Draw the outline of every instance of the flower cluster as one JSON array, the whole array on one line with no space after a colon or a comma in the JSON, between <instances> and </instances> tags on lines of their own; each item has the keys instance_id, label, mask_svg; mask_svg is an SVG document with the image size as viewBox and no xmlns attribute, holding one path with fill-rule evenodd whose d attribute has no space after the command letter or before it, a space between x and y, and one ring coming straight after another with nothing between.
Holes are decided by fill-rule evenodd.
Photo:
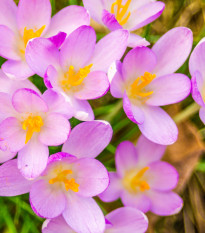
<instances>
[{"instance_id":1,"label":"flower cluster","mask_svg":"<svg viewBox=\"0 0 205 233\"><path fill-rule=\"evenodd\" d=\"M150 48L147 40L132 32L152 22L162 14L165 4L159 1L147 0L83 0L84 6L68 6L60 11L51 18L51 5L49 0L20 0L17 6L13 0L0 0L0 55L6 59L0 70L0 163L0 196L14 196L29 193L31 207L38 216L46 219L42 227L42 233L66 233L70 232L85 233L124 233L131 232L144 233L148 227L148 220L144 213L150 211L161 216L177 214L183 206L183 202L179 195L172 191L178 184L178 173L173 166L161 160L167 146L177 141L178 131L176 124L161 106L177 103L185 99L191 92L195 101L201 106L200 117L205 124L205 69L205 40L201 41L194 50L190 58L189 64L192 80L182 73L175 73L186 61L192 49L193 37L190 29L183 27L177 27L167 32ZM104 96L109 90L113 98L123 98L122 106L127 117L138 126L142 134L139 138L136 147L131 141L123 141L117 147L115 157L116 171L108 172L107 167L96 158L110 143L113 133L111 125L104 120L95 120L94 112L88 101ZM97 195L104 202L111 202L120 198L124 206L110 212L105 217L98 203ZM90 25L90 17L109 29L107 35L97 41L95 31ZM42 78L47 89L43 94L28 78L36 74ZM85 122L80 123L71 130L69 120L73 117ZM61 152L49 155L49 146L55 147L62 145ZM127 53L127 47L133 47Z\"/></svg>"}]
</instances>

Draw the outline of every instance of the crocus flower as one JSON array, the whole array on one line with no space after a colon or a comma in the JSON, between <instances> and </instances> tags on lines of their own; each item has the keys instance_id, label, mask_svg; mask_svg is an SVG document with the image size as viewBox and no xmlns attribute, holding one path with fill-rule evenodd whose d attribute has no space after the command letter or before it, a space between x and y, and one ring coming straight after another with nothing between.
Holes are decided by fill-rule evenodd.
<instances>
[{"instance_id":1,"label":"crocus flower","mask_svg":"<svg viewBox=\"0 0 205 233\"><path fill-rule=\"evenodd\" d=\"M63 44L60 51L48 40L44 38L36 38L28 43L26 51L26 59L31 68L40 76L43 77L48 88L51 88L64 96L66 101L70 103L73 107L75 117L83 121L95 119L92 109L87 101L87 100L99 98L105 94L109 88L109 82L106 73L111 63L121 58L125 50L128 36L128 32L123 30L118 30L107 35L96 44L96 35L94 29L88 26L82 26L70 34Z\"/></svg>"},{"instance_id":2,"label":"crocus flower","mask_svg":"<svg viewBox=\"0 0 205 233\"><path fill-rule=\"evenodd\" d=\"M34 90L37 92L39 92L37 88L28 80L18 81L9 79L0 69L0 94L1 92L0 102L4 103L6 108L7 102L4 102L7 95L10 95L11 98L13 94L17 89L24 88L29 88ZM4 151L0 150L0 163L2 163L13 158L16 154L16 152L12 152L8 150ZM4 120L6 117L5 112L0 112L0 122Z\"/></svg>"},{"instance_id":3,"label":"crocus flower","mask_svg":"<svg viewBox=\"0 0 205 233\"><path fill-rule=\"evenodd\" d=\"M0 148L4 151L18 152L18 166L24 176L28 178L34 178L40 174L45 169L49 153L48 146L56 146L62 144L66 141L70 131L70 125L67 119L70 113L68 107L65 103L63 98L56 93L50 90L47 91L41 96L32 89L23 88L17 90L12 97L8 94L4 93L0 93L0 110L1 114L4 114L4 119L0 125Z\"/></svg>"},{"instance_id":4,"label":"crocus flower","mask_svg":"<svg viewBox=\"0 0 205 233\"><path fill-rule=\"evenodd\" d=\"M178 213L182 209L183 201L177 194L171 191L176 187L178 180L178 174L175 168L168 163L160 161L165 149L165 146L157 144L147 140L144 136L141 136L137 143L136 148L130 141L124 141L117 147L115 159L116 165L116 172L110 172L110 185L106 191L99 196L104 202L110 202L120 198L125 206L134 207L144 212L151 211L156 214L164 216Z\"/></svg>"},{"instance_id":5,"label":"crocus flower","mask_svg":"<svg viewBox=\"0 0 205 233\"><path fill-rule=\"evenodd\" d=\"M116 209L105 216L106 225L106 229L101 233L143 233L147 230L148 224L148 220L146 216L140 211L136 209L128 207L123 207ZM66 222L62 216L58 217L50 220L50 219L45 221L42 228L42 233L54 233L58 232L63 233L75 233L75 232ZM100 233L100 231L96 231L98 232Z\"/></svg>"},{"instance_id":6,"label":"crocus flower","mask_svg":"<svg viewBox=\"0 0 205 233\"><path fill-rule=\"evenodd\" d=\"M174 74L186 60L191 50L193 38L192 33L188 28L178 27L169 31L156 42L152 49L145 47L137 47L129 52L124 59L123 64L119 61L112 65L108 75L111 82L110 90L112 95L117 98L123 98L123 107L126 114L129 119L138 125L142 134L155 143L167 145L175 142L177 138L178 132L176 125L167 113L159 107L181 101L189 95L191 87L189 78L183 74L178 73Z\"/></svg>"},{"instance_id":7,"label":"crocus flower","mask_svg":"<svg viewBox=\"0 0 205 233\"><path fill-rule=\"evenodd\" d=\"M201 107L199 113L200 118L205 125L205 122L205 75L205 68L204 70L205 64L205 60L204 62L205 54L205 41L203 38L198 45L195 48L192 53L190 57L189 63L189 67L190 73L192 77L191 81L192 83L192 96L196 103L200 105Z\"/></svg>"},{"instance_id":8,"label":"crocus flower","mask_svg":"<svg viewBox=\"0 0 205 233\"><path fill-rule=\"evenodd\" d=\"M13 0L1 0L0 3L0 55L8 60L2 66L3 71L13 78L25 79L34 74L27 64L25 58L25 51L28 41L33 38L42 36L45 37L49 37L52 42L57 46L60 46L66 36L66 33L69 34L81 25L89 25L90 20L87 11L83 7L77 6L69 6L63 9L51 18L51 5L49 0L19 0L18 8Z\"/></svg>"},{"instance_id":9,"label":"crocus flower","mask_svg":"<svg viewBox=\"0 0 205 233\"><path fill-rule=\"evenodd\" d=\"M102 211L92 197L98 195L106 189L109 183L108 173L104 165L94 158L96 156L108 145L112 136L112 128L108 123L98 121L94 122L88 122L82 123L75 127L71 133L71 137L67 142L67 148L71 153L66 153L60 152L49 157L47 167L37 179L33 180L28 180L24 178L17 167L17 161L14 159L3 164L0 168L0 196L13 196L20 195L27 192L30 192L30 202L33 209L36 214L42 217L51 219L62 215L66 222L77 232L90 233L103 232L105 227L105 221ZM87 138L83 137L83 132L87 132Z\"/></svg>"},{"instance_id":10,"label":"crocus flower","mask_svg":"<svg viewBox=\"0 0 205 233\"><path fill-rule=\"evenodd\" d=\"M89 12L92 18L99 23L102 24L112 31L118 29L125 29L131 32L136 30L150 23L159 17L162 13L166 5L162 2L153 0L109 0L105 1L99 0L83 0L84 6ZM139 36L133 33L130 33L129 41L128 45L131 47L134 47L142 45L146 46L150 44L146 40Z\"/></svg>"}]
</instances>

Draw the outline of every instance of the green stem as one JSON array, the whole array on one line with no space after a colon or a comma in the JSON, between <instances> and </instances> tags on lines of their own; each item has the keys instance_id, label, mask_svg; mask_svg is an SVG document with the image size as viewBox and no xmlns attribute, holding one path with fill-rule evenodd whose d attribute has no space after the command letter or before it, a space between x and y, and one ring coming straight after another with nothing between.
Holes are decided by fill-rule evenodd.
<instances>
[{"instance_id":1,"label":"green stem","mask_svg":"<svg viewBox=\"0 0 205 233\"><path fill-rule=\"evenodd\" d=\"M113 111L112 111L104 117L104 121L105 120L109 122L111 122L117 113L121 110L122 106L122 100L119 100L114 107Z\"/></svg>"}]
</instances>

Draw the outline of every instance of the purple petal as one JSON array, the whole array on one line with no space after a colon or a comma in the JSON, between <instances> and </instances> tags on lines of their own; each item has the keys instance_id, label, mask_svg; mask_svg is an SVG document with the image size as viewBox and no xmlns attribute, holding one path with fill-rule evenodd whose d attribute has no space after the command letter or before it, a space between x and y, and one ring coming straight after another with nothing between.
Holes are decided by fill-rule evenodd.
<instances>
[{"instance_id":1,"label":"purple petal","mask_svg":"<svg viewBox=\"0 0 205 233\"><path fill-rule=\"evenodd\" d=\"M205 108L203 107L202 107L199 112L199 115L201 120L205 125Z\"/></svg>"},{"instance_id":2,"label":"purple petal","mask_svg":"<svg viewBox=\"0 0 205 233\"><path fill-rule=\"evenodd\" d=\"M54 233L58 232L63 233L74 233L74 232L71 228L66 222L64 218L62 216L58 216L58 217L52 219L48 219L45 221L44 222L42 228L42 233Z\"/></svg>"},{"instance_id":3,"label":"purple petal","mask_svg":"<svg viewBox=\"0 0 205 233\"><path fill-rule=\"evenodd\" d=\"M18 5L17 20L19 29L22 36L25 28L30 29L39 29L43 26L45 25L46 27L49 25L51 17L51 5L49 0L28 0L30 1L24 0L20 0Z\"/></svg>"},{"instance_id":4,"label":"purple petal","mask_svg":"<svg viewBox=\"0 0 205 233\"><path fill-rule=\"evenodd\" d=\"M137 79L136 78L141 76L144 75L145 72L152 72L157 62L155 54L152 51L152 50L146 47L135 47L137 48L133 49L130 51L128 53L125 57L123 63L122 72L124 80L128 80L130 82L135 82L133 81Z\"/></svg>"},{"instance_id":5,"label":"purple petal","mask_svg":"<svg viewBox=\"0 0 205 233\"><path fill-rule=\"evenodd\" d=\"M60 48L64 41L67 35L67 34L63 32L59 32L58 34L49 38L48 39L58 48Z\"/></svg>"},{"instance_id":6,"label":"purple petal","mask_svg":"<svg viewBox=\"0 0 205 233\"><path fill-rule=\"evenodd\" d=\"M137 105L137 104L135 105L130 101L125 91L123 98L123 108L128 118L132 121L137 124L143 124L143 123L145 119L144 113L142 109L141 110L141 105Z\"/></svg>"},{"instance_id":7,"label":"purple petal","mask_svg":"<svg viewBox=\"0 0 205 233\"><path fill-rule=\"evenodd\" d=\"M109 30L113 31L118 29L122 29L122 26L120 25L115 17L115 15L111 13L106 10L103 10L102 13L102 21L106 27L108 27Z\"/></svg>"},{"instance_id":8,"label":"purple petal","mask_svg":"<svg viewBox=\"0 0 205 233\"><path fill-rule=\"evenodd\" d=\"M30 200L31 206L34 212L41 217L46 218L54 218L58 216L64 211L66 203L66 200L65 195L61 190L55 189L52 186L47 180L41 179L39 180L33 184L30 193Z\"/></svg>"},{"instance_id":9,"label":"purple petal","mask_svg":"<svg viewBox=\"0 0 205 233\"><path fill-rule=\"evenodd\" d=\"M121 30L116 30L112 32L107 35L96 44L95 50L93 56L93 57L89 63L93 64L92 70L100 70L106 72L107 72L109 67L114 61L119 60L120 60L124 53L126 49L129 35L128 31L119 29Z\"/></svg>"},{"instance_id":10,"label":"purple petal","mask_svg":"<svg viewBox=\"0 0 205 233\"><path fill-rule=\"evenodd\" d=\"M84 197L90 197L95 196L103 192L107 187L109 183L109 180L108 173L104 165L97 160L89 158L83 158L78 160L72 164L73 170L75 170L76 176L75 175L76 181L79 185L79 190L77 194Z\"/></svg>"},{"instance_id":11,"label":"purple petal","mask_svg":"<svg viewBox=\"0 0 205 233\"><path fill-rule=\"evenodd\" d=\"M161 106L176 103L181 101L187 97L190 93L191 88L191 84L190 80L186 75L182 74L170 74L172 75L168 75L162 76L153 80L149 85L150 90L154 92L146 102L147 104L155 106Z\"/></svg>"},{"instance_id":12,"label":"purple petal","mask_svg":"<svg viewBox=\"0 0 205 233\"><path fill-rule=\"evenodd\" d=\"M177 140L178 134L178 130L176 125L169 115L162 109L158 107L150 106L146 106L144 105L143 109L145 118L144 123L140 125L138 125L140 130L145 137L154 142L163 145L168 145L172 144Z\"/></svg>"},{"instance_id":13,"label":"purple petal","mask_svg":"<svg viewBox=\"0 0 205 233\"><path fill-rule=\"evenodd\" d=\"M117 174L122 177L124 176L127 171L132 169L135 168L138 162L138 158L137 154L136 149L132 143L128 141L124 141L119 144L116 151L115 161L116 161Z\"/></svg>"},{"instance_id":14,"label":"purple petal","mask_svg":"<svg viewBox=\"0 0 205 233\"><path fill-rule=\"evenodd\" d=\"M112 202L118 199L118 197L119 199L123 188L121 184L121 181L118 176L117 173L113 172L109 172L110 182L110 183L108 187L104 192L99 195L100 199L104 202Z\"/></svg>"},{"instance_id":15,"label":"purple petal","mask_svg":"<svg viewBox=\"0 0 205 233\"><path fill-rule=\"evenodd\" d=\"M93 28L89 26L81 26L81 27L72 32L64 42L60 52L60 61L63 68L67 71L67 70L71 65L74 66L75 70L77 70L84 67L87 63L92 64L89 61L94 51L95 46L96 42L96 36L95 32Z\"/></svg>"},{"instance_id":16,"label":"purple petal","mask_svg":"<svg viewBox=\"0 0 205 233\"><path fill-rule=\"evenodd\" d=\"M183 201L180 196L175 193L171 192L157 192L152 191L151 193L150 191L149 197L151 201L151 207L150 211L151 211L156 214L162 216L174 215L180 212L183 206Z\"/></svg>"},{"instance_id":17,"label":"purple petal","mask_svg":"<svg viewBox=\"0 0 205 233\"><path fill-rule=\"evenodd\" d=\"M192 47L193 39L192 31L190 29L183 27L178 27L172 29L162 36L153 47L152 50L155 53L157 57L157 65L154 70L154 73L158 76L160 76L173 73L179 69L184 63L188 57L190 53Z\"/></svg>"},{"instance_id":18,"label":"purple petal","mask_svg":"<svg viewBox=\"0 0 205 233\"><path fill-rule=\"evenodd\" d=\"M192 96L195 102L199 104L200 106L204 106L205 105L203 97L204 95L204 80L201 73L197 71L193 74L191 81L192 87Z\"/></svg>"},{"instance_id":19,"label":"purple petal","mask_svg":"<svg viewBox=\"0 0 205 233\"><path fill-rule=\"evenodd\" d=\"M59 11L59 12L52 17L50 25L47 32L46 31L46 36L52 36L60 32L64 32L68 35L74 31L74 30L83 25L89 25L90 21L90 18L88 13L86 9L80 6L76 6L74 5L72 6L68 6Z\"/></svg>"},{"instance_id":20,"label":"purple petal","mask_svg":"<svg viewBox=\"0 0 205 233\"><path fill-rule=\"evenodd\" d=\"M41 97L36 92L31 89L27 89L25 87L24 89L20 89L15 92L12 98L12 102L14 109L20 113L35 113L44 112L48 111L48 107Z\"/></svg>"},{"instance_id":21,"label":"purple petal","mask_svg":"<svg viewBox=\"0 0 205 233\"><path fill-rule=\"evenodd\" d=\"M67 206L64 212L63 211L63 216L68 224L77 232L89 233L92 232L104 232L105 226L105 220L102 212L100 208L95 201L91 198L85 198L75 195L69 195L68 200Z\"/></svg>"},{"instance_id":22,"label":"purple petal","mask_svg":"<svg viewBox=\"0 0 205 233\"><path fill-rule=\"evenodd\" d=\"M166 146L154 143L142 135L141 135L138 140L136 147L136 150L138 158L138 165L142 167L146 166L153 162L160 160L165 152Z\"/></svg>"},{"instance_id":23,"label":"purple petal","mask_svg":"<svg viewBox=\"0 0 205 233\"><path fill-rule=\"evenodd\" d=\"M95 71L93 72L92 72L86 77L81 85L82 85L82 89L78 90L80 91L75 92L75 97L79 99L85 100L94 99L101 97L105 95L109 89L109 81L107 77L106 73L105 73L101 71Z\"/></svg>"},{"instance_id":24,"label":"purple petal","mask_svg":"<svg viewBox=\"0 0 205 233\"><path fill-rule=\"evenodd\" d=\"M33 76L35 74L33 70L29 67L26 61L22 60L18 61L12 60L7 60L7 61L3 63L2 67L1 67L4 73L10 78L18 81L19 80L24 80L31 76Z\"/></svg>"},{"instance_id":25,"label":"purple petal","mask_svg":"<svg viewBox=\"0 0 205 233\"><path fill-rule=\"evenodd\" d=\"M52 113L48 115L47 116L44 120L44 124L39 134L39 141L45 145L53 146L57 146L63 144L67 139L69 135L70 131L70 126L69 122L65 117L60 114L56 113Z\"/></svg>"},{"instance_id":26,"label":"purple petal","mask_svg":"<svg viewBox=\"0 0 205 233\"><path fill-rule=\"evenodd\" d=\"M24 147L23 149L19 151L18 156L18 167L25 178L29 179L33 179L37 177L43 172L46 167L48 159L49 153L48 147L44 145L36 139L38 138L34 135Z\"/></svg>"},{"instance_id":27,"label":"purple petal","mask_svg":"<svg viewBox=\"0 0 205 233\"><path fill-rule=\"evenodd\" d=\"M175 188L178 182L178 176L179 176L177 171L174 167L167 163L165 162L159 161L157 162L152 163L149 165L149 169L146 174L149 178L149 184L151 189L162 191L167 191L171 190Z\"/></svg>"},{"instance_id":28,"label":"purple petal","mask_svg":"<svg viewBox=\"0 0 205 233\"><path fill-rule=\"evenodd\" d=\"M15 196L24 194L29 192L33 183L33 181L28 180L23 177L17 167L17 160L15 159L10 161L9 161L0 166L0 196Z\"/></svg>"},{"instance_id":29,"label":"purple petal","mask_svg":"<svg viewBox=\"0 0 205 233\"><path fill-rule=\"evenodd\" d=\"M44 77L45 74L49 65L53 65L55 68L59 68L59 51L57 47L48 39L42 38L35 38L37 39L30 40L27 45L26 50L25 57L26 55L26 60L31 69L40 76Z\"/></svg>"},{"instance_id":30,"label":"purple petal","mask_svg":"<svg viewBox=\"0 0 205 233\"><path fill-rule=\"evenodd\" d=\"M128 47L134 48L137 47L149 46L151 44L144 38L140 37L140 36L133 33L130 33L128 43Z\"/></svg>"},{"instance_id":31,"label":"purple petal","mask_svg":"<svg viewBox=\"0 0 205 233\"><path fill-rule=\"evenodd\" d=\"M143 233L147 230L148 226L148 220L146 216L140 211L136 209L128 207L122 207L117 209L116 209L108 214L107 216L106 214L106 219L110 222L111 222L113 226L110 229L109 227L109 232L112 233L125 233L132 232Z\"/></svg>"},{"instance_id":32,"label":"purple petal","mask_svg":"<svg viewBox=\"0 0 205 233\"><path fill-rule=\"evenodd\" d=\"M4 151L0 150L0 163L3 163L15 157L17 153L17 152Z\"/></svg>"},{"instance_id":33,"label":"purple petal","mask_svg":"<svg viewBox=\"0 0 205 233\"><path fill-rule=\"evenodd\" d=\"M0 92L0 122L6 119L6 118L16 116L16 112L12 105L11 97L10 95L6 93ZM0 83L1 85L1 80Z\"/></svg>"},{"instance_id":34,"label":"purple petal","mask_svg":"<svg viewBox=\"0 0 205 233\"><path fill-rule=\"evenodd\" d=\"M90 122L85 122L77 125L71 132L70 136L63 146L62 151L74 155L79 158L87 157L94 158L98 156L105 148L109 143L112 137L112 133L113 133L112 129L109 123L104 121L88 121Z\"/></svg>"}]
</instances>

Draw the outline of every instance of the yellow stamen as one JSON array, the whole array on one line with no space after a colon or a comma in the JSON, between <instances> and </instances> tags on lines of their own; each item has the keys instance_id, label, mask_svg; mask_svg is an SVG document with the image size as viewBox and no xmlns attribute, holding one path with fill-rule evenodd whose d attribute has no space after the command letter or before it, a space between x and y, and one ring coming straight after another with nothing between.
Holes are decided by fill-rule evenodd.
<instances>
[{"instance_id":1,"label":"yellow stamen","mask_svg":"<svg viewBox=\"0 0 205 233\"><path fill-rule=\"evenodd\" d=\"M146 167L142 169L132 178L131 183L131 185L130 183L132 189L135 190L137 186L138 187L141 189L139 190L143 192L150 189L150 187L148 183L146 181L142 180L142 178L145 173L149 168L150 167Z\"/></svg>"},{"instance_id":2,"label":"yellow stamen","mask_svg":"<svg viewBox=\"0 0 205 233\"><path fill-rule=\"evenodd\" d=\"M94 64L90 64L90 65L83 67L85 68L80 68L78 72L75 72L75 71L73 66L70 66L68 71L64 74L64 77L62 81L61 80L61 84L64 90L69 90L73 87L81 85L83 81L88 75L90 72L90 70L93 65Z\"/></svg>"},{"instance_id":3,"label":"yellow stamen","mask_svg":"<svg viewBox=\"0 0 205 233\"><path fill-rule=\"evenodd\" d=\"M144 97L148 97L153 94L153 91L150 91L146 92L146 90L144 90L146 86L152 82L152 80L157 76L154 74L152 74L148 72L145 72L143 76L139 77L132 83L130 93L131 97L132 97L136 98L137 96Z\"/></svg>"},{"instance_id":4,"label":"yellow stamen","mask_svg":"<svg viewBox=\"0 0 205 233\"><path fill-rule=\"evenodd\" d=\"M39 116L33 116L32 118L31 114L27 119L23 121L22 125L22 129L28 132L26 134L26 139L25 143L27 143L31 138L34 132L40 132L40 130L43 125L43 121L41 117Z\"/></svg>"},{"instance_id":5,"label":"yellow stamen","mask_svg":"<svg viewBox=\"0 0 205 233\"><path fill-rule=\"evenodd\" d=\"M131 1L132 0L126 0L128 1L124 4L126 5L122 5L122 0L115 0L117 1L113 3L111 7L111 12L113 15L114 13L117 20L120 25L124 25L128 20L131 14L129 11L128 14L127 12L130 5ZM117 11L115 14L115 6L117 6ZM127 13L127 15L125 14Z\"/></svg>"},{"instance_id":6,"label":"yellow stamen","mask_svg":"<svg viewBox=\"0 0 205 233\"><path fill-rule=\"evenodd\" d=\"M29 40L37 37L40 37L46 26L45 25L43 26L39 29L35 31L33 29L29 29L27 30L26 26L24 29L23 39L25 47L26 47L27 44Z\"/></svg>"},{"instance_id":7,"label":"yellow stamen","mask_svg":"<svg viewBox=\"0 0 205 233\"><path fill-rule=\"evenodd\" d=\"M67 180L67 175L72 174L72 170L65 170L61 172L54 178L49 180L49 183L52 184L56 183L57 182L63 182L67 191L70 189L75 192L78 192L79 190L79 184L76 183L74 178L68 179Z\"/></svg>"}]
</instances>

